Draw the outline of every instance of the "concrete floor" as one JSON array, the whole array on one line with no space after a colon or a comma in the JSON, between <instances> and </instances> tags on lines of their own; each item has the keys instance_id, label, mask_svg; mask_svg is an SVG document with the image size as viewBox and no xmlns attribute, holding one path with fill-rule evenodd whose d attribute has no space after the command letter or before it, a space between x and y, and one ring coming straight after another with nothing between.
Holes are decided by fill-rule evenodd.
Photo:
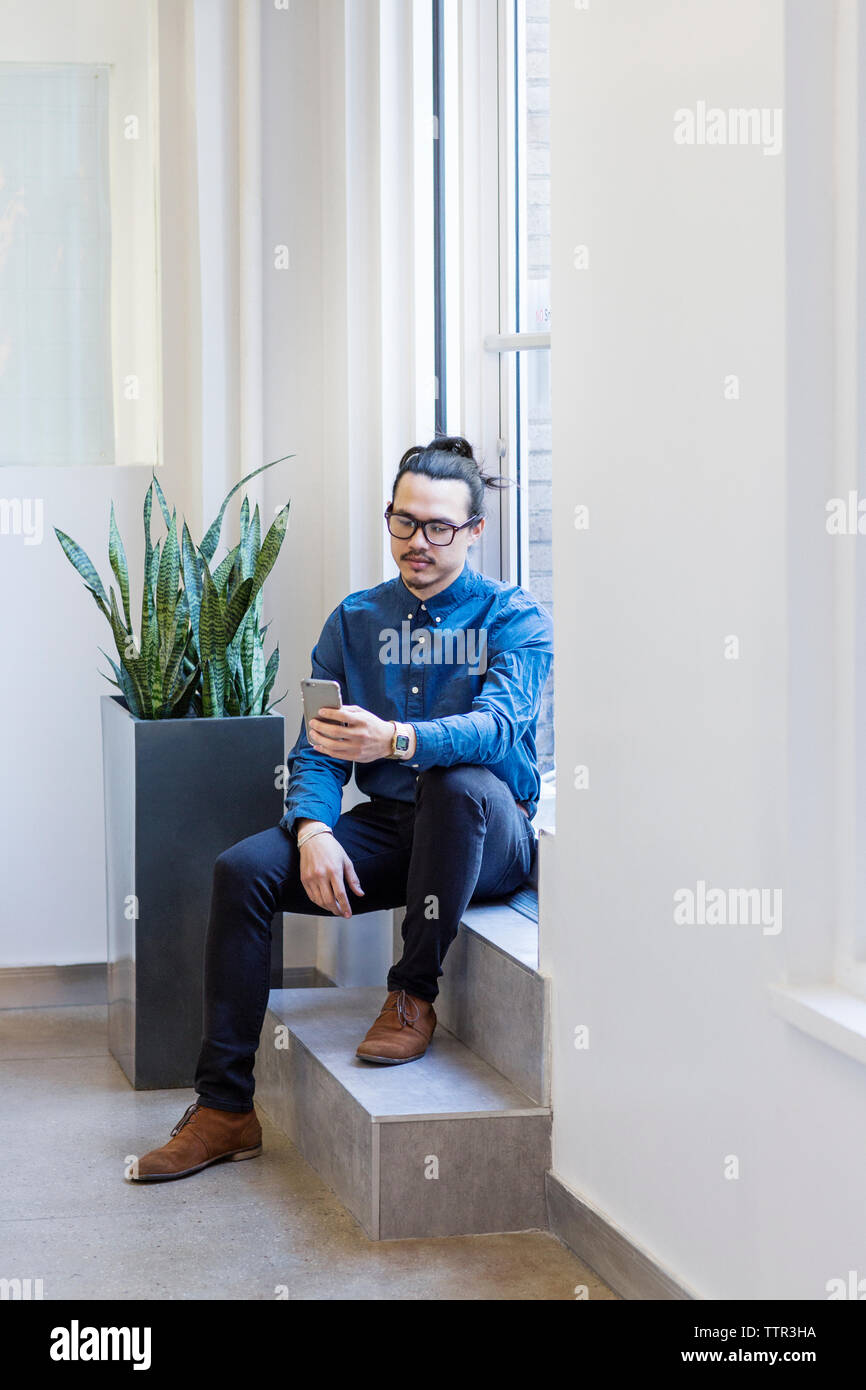
<instances>
[{"instance_id":1,"label":"concrete floor","mask_svg":"<svg viewBox=\"0 0 866 1390\"><path fill-rule=\"evenodd\" d=\"M105 1006L0 1010L0 1086L2 1125L0 1152L0 1277L43 1279L43 1298L119 1299L508 1300L572 1300L577 1285L587 1285L589 1299L615 1300L617 1296L552 1235L541 1232L373 1242L288 1140L262 1117L265 1153L245 1163L217 1165L189 1178L165 1184L139 1185L125 1181L126 1158L161 1145L194 1096L192 1091L134 1092L107 1049Z\"/></svg>"}]
</instances>

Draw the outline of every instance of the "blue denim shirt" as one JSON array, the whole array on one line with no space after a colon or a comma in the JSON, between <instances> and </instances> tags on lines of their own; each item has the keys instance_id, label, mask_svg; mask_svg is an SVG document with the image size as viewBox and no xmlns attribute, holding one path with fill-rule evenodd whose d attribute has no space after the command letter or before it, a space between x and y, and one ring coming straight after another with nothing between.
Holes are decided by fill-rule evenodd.
<instances>
[{"instance_id":1,"label":"blue denim shirt","mask_svg":"<svg viewBox=\"0 0 866 1390\"><path fill-rule=\"evenodd\" d=\"M385 719L414 725L417 747L411 762L384 758L354 765L359 791L412 803L419 770L458 764L483 764L505 782L533 819L541 789L536 754L536 726L542 694L553 660L553 620L526 589L490 579L466 564L452 584L423 602L407 588L400 576L348 596L328 617L311 657L312 677L339 681L343 704L355 704ZM351 776L353 763L328 756L310 746L302 717L299 735L287 758L289 777L281 826L290 832L296 818L311 818L334 827L341 813L342 789Z\"/></svg>"}]
</instances>

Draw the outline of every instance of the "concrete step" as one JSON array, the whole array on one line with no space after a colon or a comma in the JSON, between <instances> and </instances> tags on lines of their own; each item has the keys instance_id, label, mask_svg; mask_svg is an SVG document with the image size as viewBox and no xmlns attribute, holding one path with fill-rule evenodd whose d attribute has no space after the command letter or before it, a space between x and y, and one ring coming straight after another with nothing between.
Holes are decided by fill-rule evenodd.
<instances>
[{"instance_id":1,"label":"concrete step","mask_svg":"<svg viewBox=\"0 0 866 1390\"><path fill-rule=\"evenodd\" d=\"M275 989L271 993L256 1064L256 1102L293 1143L357 1218L371 1239L393 1239L547 1228L544 1180L550 1165L550 1113L439 1024L427 1053L418 1061L394 1067L363 1063L353 1054L386 1000L384 988Z\"/></svg>"},{"instance_id":2,"label":"concrete step","mask_svg":"<svg viewBox=\"0 0 866 1390\"><path fill-rule=\"evenodd\" d=\"M472 905L466 910L458 934L446 953L435 1008L440 1023L537 1103L547 1105L550 1097L549 1056L549 981L538 972L538 923L503 902ZM521 904L532 895L524 889Z\"/></svg>"}]
</instances>

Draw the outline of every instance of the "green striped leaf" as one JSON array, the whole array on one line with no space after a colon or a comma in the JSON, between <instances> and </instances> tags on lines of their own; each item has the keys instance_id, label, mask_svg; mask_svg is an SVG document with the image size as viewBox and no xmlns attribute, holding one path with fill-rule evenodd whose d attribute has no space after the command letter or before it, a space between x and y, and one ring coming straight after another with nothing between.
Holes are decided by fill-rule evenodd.
<instances>
[{"instance_id":1,"label":"green striped leaf","mask_svg":"<svg viewBox=\"0 0 866 1390\"><path fill-rule=\"evenodd\" d=\"M199 647L199 622L202 586L201 576L204 562L199 559L186 522L184 521L182 535L182 565L184 589L189 610L190 621L197 651Z\"/></svg>"},{"instance_id":2,"label":"green striped leaf","mask_svg":"<svg viewBox=\"0 0 866 1390\"><path fill-rule=\"evenodd\" d=\"M289 504L286 504L277 515L266 536L257 559L253 579L253 593L258 595L279 554L285 537L288 522Z\"/></svg>"},{"instance_id":3,"label":"green striped leaf","mask_svg":"<svg viewBox=\"0 0 866 1390\"><path fill-rule=\"evenodd\" d=\"M191 634L185 621L176 625L174 641L165 665L163 680L163 693L165 702L171 702L175 692L175 687L178 682L182 682L183 659L189 643Z\"/></svg>"},{"instance_id":4,"label":"green striped leaf","mask_svg":"<svg viewBox=\"0 0 866 1390\"><path fill-rule=\"evenodd\" d=\"M131 687L133 699L131 700L124 684L124 692L133 714L133 700L141 712L138 717L147 718L152 717L152 709L149 699L149 692L146 682L142 680L140 669L140 657L131 635L122 621L115 592L112 586L110 594L110 620L120 660L121 671L125 672Z\"/></svg>"},{"instance_id":5,"label":"green striped leaf","mask_svg":"<svg viewBox=\"0 0 866 1390\"><path fill-rule=\"evenodd\" d=\"M178 600L180 558L175 515L172 514L157 574L156 589L156 598L157 620L161 633L173 628L175 611Z\"/></svg>"},{"instance_id":6,"label":"green striped leaf","mask_svg":"<svg viewBox=\"0 0 866 1390\"><path fill-rule=\"evenodd\" d=\"M163 686L159 647L156 641L148 649L146 656L146 665L151 705L155 713L160 709L163 703Z\"/></svg>"},{"instance_id":7,"label":"green striped leaf","mask_svg":"<svg viewBox=\"0 0 866 1390\"><path fill-rule=\"evenodd\" d=\"M147 519L146 530L146 550L144 562L141 632L141 646L142 652L149 646L153 630L156 624L156 615L155 594L160 561L161 542L157 541L155 546L150 543L149 533L150 527L150 512L146 498ZM152 484L148 491L148 498L151 498Z\"/></svg>"},{"instance_id":8,"label":"green striped leaf","mask_svg":"<svg viewBox=\"0 0 866 1390\"><path fill-rule=\"evenodd\" d=\"M250 709L251 714L264 713L267 705L267 701L278 671L279 661L279 650L277 646L268 661L263 679L257 687Z\"/></svg>"},{"instance_id":9,"label":"green striped leaf","mask_svg":"<svg viewBox=\"0 0 866 1390\"><path fill-rule=\"evenodd\" d=\"M279 664L279 644L277 644L268 661L266 667L266 673L265 686L262 699L262 709L266 706L278 672Z\"/></svg>"},{"instance_id":10,"label":"green striped leaf","mask_svg":"<svg viewBox=\"0 0 866 1390\"><path fill-rule=\"evenodd\" d=\"M147 587L155 601L159 568L161 558L162 540L158 540L152 549L149 563L146 573Z\"/></svg>"},{"instance_id":11,"label":"green striped leaf","mask_svg":"<svg viewBox=\"0 0 866 1390\"><path fill-rule=\"evenodd\" d=\"M241 552L241 573L243 578L251 577L255 571L255 567L261 546L261 526L259 508L257 504L255 509L245 541L242 541Z\"/></svg>"},{"instance_id":12,"label":"green striped leaf","mask_svg":"<svg viewBox=\"0 0 866 1390\"><path fill-rule=\"evenodd\" d=\"M233 548L226 556L213 574L213 581L221 596L225 597L231 572L240 553L240 545Z\"/></svg>"},{"instance_id":13,"label":"green striped leaf","mask_svg":"<svg viewBox=\"0 0 866 1390\"><path fill-rule=\"evenodd\" d=\"M112 680L103 672L104 678L117 687L125 697L130 712L137 718L142 718L141 708L138 701L133 684L126 673L103 649L98 648L108 661L115 673L116 679Z\"/></svg>"},{"instance_id":14,"label":"green striped leaf","mask_svg":"<svg viewBox=\"0 0 866 1390\"><path fill-rule=\"evenodd\" d=\"M133 681L126 666L121 664L120 671L120 678L121 688L130 711L134 717L141 719L148 718L147 707L141 702L139 685Z\"/></svg>"},{"instance_id":15,"label":"green striped leaf","mask_svg":"<svg viewBox=\"0 0 866 1390\"><path fill-rule=\"evenodd\" d=\"M86 552L65 533L55 527L55 533L67 557L73 565L96 600L99 607L107 618L109 608L108 597L98 573Z\"/></svg>"},{"instance_id":16,"label":"green striped leaf","mask_svg":"<svg viewBox=\"0 0 866 1390\"><path fill-rule=\"evenodd\" d=\"M253 654L251 687L254 692L250 707L250 713L259 713L261 698L266 678L266 667L261 643L258 639L254 644Z\"/></svg>"},{"instance_id":17,"label":"green striped leaf","mask_svg":"<svg viewBox=\"0 0 866 1390\"><path fill-rule=\"evenodd\" d=\"M223 502L218 515L209 528L199 548L209 563L212 559L218 546L221 529L225 511L229 502L236 492L254 477L281 462L285 461L295 455L288 455L257 468L248 474L230 490Z\"/></svg>"},{"instance_id":18,"label":"green striped leaf","mask_svg":"<svg viewBox=\"0 0 866 1390\"><path fill-rule=\"evenodd\" d=\"M157 497L164 521L168 529L172 524L172 517L161 487L155 473L152 473L152 483L156 490Z\"/></svg>"},{"instance_id":19,"label":"green striped leaf","mask_svg":"<svg viewBox=\"0 0 866 1390\"><path fill-rule=\"evenodd\" d=\"M254 619L256 626L256 631L260 634L263 603L263 591L260 589L256 594L255 599L252 605L252 610L254 614Z\"/></svg>"},{"instance_id":20,"label":"green striped leaf","mask_svg":"<svg viewBox=\"0 0 866 1390\"><path fill-rule=\"evenodd\" d=\"M148 580L153 550L151 534L151 521L153 497L153 480L145 495L143 507L143 523L145 546L143 565L143 587L141 624L142 642L144 641L145 629L149 614Z\"/></svg>"},{"instance_id":21,"label":"green striped leaf","mask_svg":"<svg viewBox=\"0 0 866 1390\"><path fill-rule=\"evenodd\" d=\"M225 683L224 665L219 658L205 660L203 667L202 697L204 717L213 718L223 717L224 709L223 703Z\"/></svg>"},{"instance_id":22,"label":"green striped leaf","mask_svg":"<svg viewBox=\"0 0 866 1390\"><path fill-rule=\"evenodd\" d=\"M186 678L185 683L181 685L173 698L171 718L181 718L185 717L197 693L201 678L200 668L196 665L192 671Z\"/></svg>"},{"instance_id":23,"label":"green striped leaf","mask_svg":"<svg viewBox=\"0 0 866 1390\"><path fill-rule=\"evenodd\" d=\"M157 644L156 619L155 603L153 595L146 584L143 593L142 607L143 611L140 640L140 650L142 654L150 650L151 646Z\"/></svg>"},{"instance_id":24,"label":"green striped leaf","mask_svg":"<svg viewBox=\"0 0 866 1390\"><path fill-rule=\"evenodd\" d=\"M254 627L252 620L252 615L248 613L244 621L240 649L240 663L244 685L245 707L249 709L253 694L253 680L252 671L255 641Z\"/></svg>"},{"instance_id":25,"label":"green striped leaf","mask_svg":"<svg viewBox=\"0 0 866 1390\"><path fill-rule=\"evenodd\" d=\"M208 570L205 566L203 573L203 583L199 630L199 649L203 671L206 662L210 662L215 657L224 659L226 647L226 638L225 619L219 594Z\"/></svg>"},{"instance_id":26,"label":"green striped leaf","mask_svg":"<svg viewBox=\"0 0 866 1390\"><path fill-rule=\"evenodd\" d=\"M224 705L226 715L230 717L239 717L242 713L242 704L237 682L237 673L230 672L225 686Z\"/></svg>"},{"instance_id":27,"label":"green striped leaf","mask_svg":"<svg viewBox=\"0 0 866 1390\"><path fill-rule=\"evenodd\" d=\"M254 579L249 578L242 581L233 593L226 610L225 631L227 643L231 642L234 637L241 622L249 612L249 605Z\"/></svg>"},{"instance_id":28,"label":"green striped leaf","mask_svg":"<svg viewBox=\"0 0 866 1390\"><path fill-rule=\"evenodd\" d=\"M148 697L155 713L150 717L156 717L155 710L160 701L155 698L153 688L153 672L159 661L159 632L154 593L146 585L147 613L141 634L140 655L141 679L148 689ZM158 548L154 548L152 560L156 557Z\"/></svg>"},{"instance_id":29,"label":"green striped leaf","mask_svg":"<svg viewBox=\"0 0 866 1390\"><path fill-rule=\"evenodd\" d=\"M131 629L130 596L129 574L126 553L116 522L114 504L112 500L110 512L109 537L109 557L112 570L116 578L120 592L127 629Z\"/></svg>"}]
</instances>

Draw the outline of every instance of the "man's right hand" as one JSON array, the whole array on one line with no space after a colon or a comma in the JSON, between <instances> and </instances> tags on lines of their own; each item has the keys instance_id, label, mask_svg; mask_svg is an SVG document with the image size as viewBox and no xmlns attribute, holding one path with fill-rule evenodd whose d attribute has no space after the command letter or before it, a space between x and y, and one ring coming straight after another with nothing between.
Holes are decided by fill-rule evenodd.
<instances>
[{"instance_id":1,"label":"man's right hand","mask_svg":"<svg viewBox=\"0 0 866 1390\"><path fill-rule=\"evenodd\" d=\"M352 913L346 893L346 885L358 896L364 895L351 859L333 834L322 833L312 836L300 849L300 879L305 891L312 902L336 915L351 917ZM324 823L300 819L296 826L298 837L302 838L307 831L316 828L325 828Z\"/></svg>"}]
</instances>

